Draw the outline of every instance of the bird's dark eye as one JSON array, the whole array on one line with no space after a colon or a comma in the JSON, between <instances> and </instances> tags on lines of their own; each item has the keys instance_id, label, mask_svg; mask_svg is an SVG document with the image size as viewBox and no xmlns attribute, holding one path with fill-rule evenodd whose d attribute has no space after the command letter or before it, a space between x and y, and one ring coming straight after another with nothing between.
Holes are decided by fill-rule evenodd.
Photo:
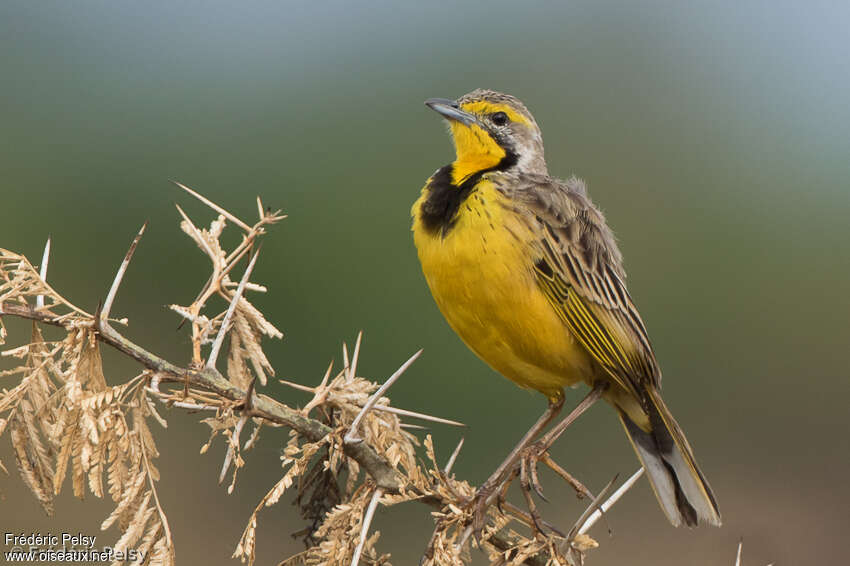
<instances>
[{"instance_id":1,"label":"bird's dark eye","mask_svg":"<svg viewBox=\"0 0 850 566\"><path fill-rule=\"evenodd\" d=\"M491 115L491 120L495 125L500 126L505 125L508 121L508 117L506 113L501 111L495 113Z\"/></svg>"}]
</instances>

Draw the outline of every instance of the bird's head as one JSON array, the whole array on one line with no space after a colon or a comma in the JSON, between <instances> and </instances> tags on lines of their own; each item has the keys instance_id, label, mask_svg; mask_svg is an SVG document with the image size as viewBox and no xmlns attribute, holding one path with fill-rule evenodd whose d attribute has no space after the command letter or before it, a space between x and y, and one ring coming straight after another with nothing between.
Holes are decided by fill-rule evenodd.
<instances>
[{"instance_id":1,"label":"bird's head","mask_svg":"<svg viewBox=\"0 0 850 566\"><path fill-rule=\"evenodd\" d=\"M489 90L477 89L456 100L433 98L424 103L448 120L456 148L457 158L453 165L453 183L458 184L473 174L490 170L505 170L513 168L526 173L546 173L542 136L536 121L522 102L513 96Z\"/></svg>"}]
</instances>

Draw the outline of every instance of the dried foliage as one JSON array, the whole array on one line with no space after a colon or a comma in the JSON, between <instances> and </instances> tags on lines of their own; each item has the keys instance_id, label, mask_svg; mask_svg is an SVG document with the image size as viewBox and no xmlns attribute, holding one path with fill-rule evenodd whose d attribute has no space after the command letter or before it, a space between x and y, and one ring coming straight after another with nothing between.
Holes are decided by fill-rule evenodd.
<instances>
[{"instance_id":1,"label":"dried foliage","mask_svg":"<svg viewBox=\"0 0 850 566\"><path fill-rule=\"evenodd\" d=\"M502 500L490 507L479 543L472 535L470 505L476 489L450 472L461 445L444 468L438 464L430 434L420 441L402 417L460 424L393 407L384 393L420 354L413 355L382 387L356 374L362 337L357 339L351 358L343 345L344 366L335 374L331 366L316 387L282 381L313 396L302 408L289 407L255 390L275 374L263 349L262 338L282 338L282 334L246 297L246 292L266 292L264 287L249 281L259 252L258 243L268 227L286 216L265 209L258 198L258 220L251 226L190 189L177 184L218 213L207 228L199 228L178 205L182 229L211 262L211 271L193 302L170 308L189 323L192 341L191 364L180 368L128 340L113 328L109 311L144 228L135 237L101 309L91 315L66 300L46 283L47 252L40 272L23 256L0 248L0 343L5 343L4 315L33 320L32 333L27 344L1 352L14 366L1 372L0 379L15 381L0 392L0 436L7 430L22 480L50 516L54 511L54 499L69 478L75 496L111 497L116 506L100 527L105 530L116 526L119 534L114 548L139 550L135 564L174 564L175 552L166 516L156 493L158 453L150 427L153 420L167 427L156 406L197 411L212 431L202 453L220 436L227 446L219 481L230 478L228 491L232 493L247 450L258 442L261 427L288 428L289 439L281 460L281 477L257 504L232 556L252 565L255 560L260 512L291 491L307 527L300 532L307 550L281 561L281 565L389 564L390 556L377 550L380 534L369 530L376 507L416 501L429 507L437 525L429 541L423 536L423 564L468 565L472 547L481 546L493 564L578 565L596 544L585 532L594 519L591 515L608 492L601 493L567 536L539 525L537 516ZM128 380L104 375L100 351L103 342L140 363L143 372ZM220 236L229 225L241 230L241 242L232 250L223 249ZM40 326L46 324L62 328L64 339L46 341ZM228 346L225 374L217 369L219 352ZM216 296L227 306L218 313L211 304ZM238 282L233 276L238 265L248 262Z\"/></svg>"},{"instance_id":2,"label":"dried foliage","mask_svg":"<svg viewBox=\"0 0 850 566\"><path fill-rule=\"evenodd\" d=\"M79 318L61 342L47 342L35 322L29 344L3 353L20 359L21 363L7 373L23 373L23 378L13 390L3 392L0 411L6 411L16 463L22 478L49 516L54 512L53 500L61 491L69 475L74 496L83 498L87 490L96 497L104 498L104 476L106 480L106 491L116 506L100 527L104 530L115 524L122 533L113 547L122 552L132 548L145 557L139 564L174 564L174 554L167 520L158 500L154 482L160 478L153 461L159 455L147 419L152 410L152 404L144 387L144 374L117 386L107 387L102 368L100 348L91 325Z\"/></svg>"}]
</instances>

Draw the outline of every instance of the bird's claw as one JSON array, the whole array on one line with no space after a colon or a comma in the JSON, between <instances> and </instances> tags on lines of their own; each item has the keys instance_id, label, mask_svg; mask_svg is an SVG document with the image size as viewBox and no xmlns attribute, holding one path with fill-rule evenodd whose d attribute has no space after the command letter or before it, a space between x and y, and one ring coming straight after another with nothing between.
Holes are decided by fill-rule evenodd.
<instances>
[{"instance_id":1,"label":"bird's claw","mask_svg":"<svg viewBox=\"0 0 850 566\"><path fill-rule=\"evenodd\" d=\"M520 487L528 509L529 514L532 520L532 528L536 534L545 535L544 526L549 526L542 518L537 509L537 506L531 494L532 490L544 501L549 502L543 493L542 487L540 483L537 471L537 466L542 454L546 453L546 449L541 443L533 443L526 448L521 455L518 463L519 467ZM554 530L550 526L550 530Z\"/></svg>"},{"instance_id":2,"label":"bird's claw","mask_svg":"<svg viewBox=\"0 0 850 566\"><path fill-rule=\"evenodd\" d=\"M540 444L534 443L527 448L520 457L519 466L520 464L520 476L522 489L526 491L532 489L543 501L548 502L543 492L538 476L537 466L540 459L545 450Z\"/></svg>"},{"instance_id":3,"label":"bird's claw","mask_svg":"<svg viewBox=\"0 0 850 566\"><path fill-rule=\"evenodd\" d=\"M471 515L470 523L471 533L480 546L481 537L487 518L487 511L494 502L500 512L504 513L503 505L506 500L507 492L513 481L519 477L521 490L525 499L531 521L530 525L536 534L543 535L548 531L561 535L558 530L543 519L538 511L531 492L533 492L544 501L549 502L544 494L538 475L537 465L539 461L548 462L547 447L539 442L530 445L523 451L511 470L498 484L482 486L468 504L467 508Z\"/></svg>"}]
</instances>

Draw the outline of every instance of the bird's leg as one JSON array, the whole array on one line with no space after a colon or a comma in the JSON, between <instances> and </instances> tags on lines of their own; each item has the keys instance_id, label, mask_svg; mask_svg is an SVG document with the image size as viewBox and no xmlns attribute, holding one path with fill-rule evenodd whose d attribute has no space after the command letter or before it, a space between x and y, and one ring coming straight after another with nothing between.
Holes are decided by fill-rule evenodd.
<instances>
[{"instance_id":1,"label":"bird's leg","mask_svg":"<svg viewBox=\"0 0 850 566\"><path fill-rule=\"evenodd\" d=\"M573 410L539 440L528 445L520 456L522 475L521 487L528 502L531 498L530 492L531 488L545 501L536 472L538 461L542 461L549 467L570 483L583 495L590 492L559 466L548 456L547 451L557 439L575 420L595 403L602 395L609 385L605 382L597 382L591 390ZM530 510L534 516L534 511L530 506Z\"/></svg>"},{"instance_id":2,"label":"bird's leg","mask_svg":"<svg viewBox=\"0 0 850 566\"><path fill-rule=\"evenodd\" d=\"M572 423L596 402L608 388L609 383L604 381L597 381L591 390L573 410L560 422L556 425L544 436L540 439L539 443L544 450L548 449Z\"/></svg>"},{"instance_id":3,"label":"bird's leg","mask_svg":"<svg viewBox=\"0 0 850 566\"><path fill-rule=\"evenodd\" d=\"M564 402L563 392L559 391L557 395L550 398L547 409L523 437L502 463L480 487L472 501L473 518L472 523L473 532L478 539L485 522L486 512L496 496L506 476L511 472L519 457L560 411Z\"/></svg>"}]
</instances>

